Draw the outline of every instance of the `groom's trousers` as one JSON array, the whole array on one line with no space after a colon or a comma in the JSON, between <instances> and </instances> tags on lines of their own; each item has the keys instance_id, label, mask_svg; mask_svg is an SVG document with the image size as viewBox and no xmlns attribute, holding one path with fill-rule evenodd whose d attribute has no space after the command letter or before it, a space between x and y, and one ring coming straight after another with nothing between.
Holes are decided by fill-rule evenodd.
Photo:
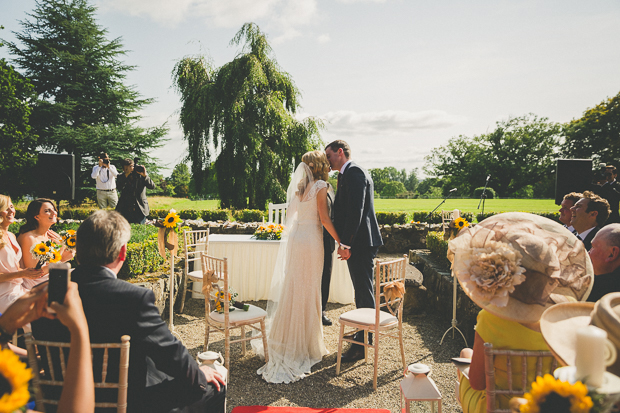
<instances>
[{"instance_id":1,"label":"groom's trousers","mask_svg":"<svg viewBox=\"0 0 620 413\"><path fill-rule=\"evenodd\" d=\"M324 262L322 277L321 294L322 292L322 311L325 311L329 296L330 286L332 273L333 263L333 252L335 248L335 241L327 231L323 229Z\"/></svg>"},{"instance_id":2,"label":"groom's trousers","mask_svg":"<svg viewBox=\"0 0 620 413\"><path fill-rule=\"evenodd\" d=\"M353 246L351 249L351 255L347 262L354 289L356 308L375 308L374 283L374 260L378 251L378 247L365 247ZM363 332L358 332L355 336L355 340L363 343ZM372 335L369 333L369 341L372 342Z\"/></svg>"}]
</instances>

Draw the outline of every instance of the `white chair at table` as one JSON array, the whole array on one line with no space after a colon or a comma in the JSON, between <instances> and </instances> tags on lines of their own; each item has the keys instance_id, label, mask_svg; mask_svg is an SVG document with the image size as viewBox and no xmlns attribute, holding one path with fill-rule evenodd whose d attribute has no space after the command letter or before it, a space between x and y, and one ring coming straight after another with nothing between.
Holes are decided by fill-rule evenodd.
<instances>
[{"instance_id":1,"label":"white chair at table","mask_svg":"<svg viewBox=\"0 0 620 413\"><path fill-rule=\"evenodd\" d=\"M288 207L288 203L284 203L278 204L269 203L268 210L268 222L278 224L284 224L286 217L286 211Z\"/></svg>"},{"instance_id":2,"label":"white chair at table","mask_svg":"<svg viewBox=\"0 0 620 413\"><path fill-rule=\"evenodd\" d=\"M225 338L225 366L230 373L230 344L242 342L242 354L246 355L246 341L262 338L265 356L265 362L269 361L265 322L267 312L261 308L249 304L249 311L234 308L235 312L230 310L229 300L223 299L223 314L215 310L211 310L210 299L215 297L216 288L211 288L221 283L222 292L229 292L229 278L227 258L218 258L202 253L202 269L206 275L202 290L205 297L205 340L204 351L208 350L210 331L217 331L223 333ZM241 330L239 338L232 340L230 336L230 331L238 328ZM246 326L261 333L253 336L246 336ZM217 283L212 282L210 287L205 284L210 280L214 281L217 277ZM206 292L210 288L210 293Z\"/></svg>"},{"instance_id":3,"label":"white chair at table","mask_svg":"<svg viewBox=\"0 0 620 413\"><path fill-rule=\"evenodd\" d=\"M196 263L201 264L201 254L208 251L209 228L205 230L195 230L191 231L185 230L183 232L184 240L185 266L184 279L182 288L181 301L179 312L179 314L183 313L188 284L189 283L198 282L202 282L203 276L201 269L196 269ZM193 261L193 271L189 271L189 263Z\"/></svg>"},{"instance_id":4,"label":"white chair at table","mask_svg":"<svg viewBox=\"0 0 620 413\"><path fill-rule=\"evenodd\" d=\"M381 337L391 337L399 340L403 370L406 368L403 339L402 320L402 313L404 298L404 288L407 260L407 254L402 258L383 262L375 261L375 296L376 308L361 308L346 312L339 317L340 331L337 359L336 375L340 374L342 346L343 341L364 346L366 363L368 359L368 347L374 348L374 366L373 389L377 389L378 366L379 356L379 343ZM353 340L352 335L359 331L364 331L364 344ZM374 333L373 344L368 344L368 333ZM394 288L401 288L399 296L395 296ZM345 335L345 327L354 329ZM392 298L385 295L388 289ZM397 329L397 336L390 331Z\"/></svg>"}]
</instances>

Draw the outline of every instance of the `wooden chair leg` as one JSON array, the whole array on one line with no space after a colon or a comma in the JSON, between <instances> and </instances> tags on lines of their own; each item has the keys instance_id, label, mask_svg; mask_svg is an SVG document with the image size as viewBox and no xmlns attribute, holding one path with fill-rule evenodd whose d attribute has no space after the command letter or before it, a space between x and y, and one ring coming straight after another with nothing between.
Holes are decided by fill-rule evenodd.
<instances>
[{"instance_id":1,"label":"wooden chair leg","mask_svg":"<svg viewBox=\"0 0 620 413\"><path fill-rule=\"evenodd\" d=\"M241 339L243 340L242 343L242 355L245 356L246 354L246 341L244 340L246 337L246 335L245 326L241 326Z\"/></svg>"},{"instance_id":2,"label":"wooden chair leg","mask_svg":"<svg viewBox=\"0 0 620 413\"><path fill-rule=\"evenodd\" d=\"M183 314L186 296L188 282L188 278L186 273L184 273L183 276L183 283L182 281L183 286L182 290L180 306L179 310L179 314Z\"/></svg>"},{"instance_id":3,"label":"wooden chair leg","mask_svg":"<svg viewBox=\"0 0 620 413\"><path fill-rule=\"evenodd\" d=\"M377 388L378 366L379 348L379 338L377 333L375 333L374 342L374 371L373 384L373 388L376 392Z\"/></svg>"},{"instance_id":4,"label":"wooden chair leg","mask_svg":"<svg viewBox=\"0 0 620 413\"><path fill-rule=\"evenodd\" d=\"M264 350L265 362L269 361L268 349L268 345L267 340L265 322L263 318L260 323L263 346Z\"/></svg>"},{"instance_id":5,"label":"wooden chair leg","mask_svg":"<svg viewBox=\"0 0 620 413\"><path fill-rule=\"evenodd\" d=\"M400 325L399 328L399 338L400 344L401 356L403 367L403 371L406 367L406 363L404 349L403 336L402 325Z\"/></svg>"},{"instance_id":6,"label":"wooden chair leg","mask_svg":"<svg viewBox=\"0 0 620 413\"><path fill-rule=\"evenodd\" d=\"M340 323L340 333L339 338L338 349L337 360L336 375L339 375L340 371L341 364L342 346L343 339L344 335L344 324Z\"/></svg>"},{"instance_id":7,"label":"wooden chair leg","mask_svg":"<svg viewBox=\"0 0 620 413\"><path fill-rule=\"evenodd\" d=\"M228 369L229 373L229 377L230 375L230 331L227 327L225 330L225 367Z\"/></svg>"},{"instance_id":8,"label":"wooden chair leg","mask_svg":"<svg viewBox=\"0 0 620 413\"><path fill-rule=\"evenodd\" d=\"M368 361L368 347L366 344L364 347L364 356L365 362L367 365ZM364 330L364 343L367 344L368 344L368 330Z\"/></svg>"}]
</instances>

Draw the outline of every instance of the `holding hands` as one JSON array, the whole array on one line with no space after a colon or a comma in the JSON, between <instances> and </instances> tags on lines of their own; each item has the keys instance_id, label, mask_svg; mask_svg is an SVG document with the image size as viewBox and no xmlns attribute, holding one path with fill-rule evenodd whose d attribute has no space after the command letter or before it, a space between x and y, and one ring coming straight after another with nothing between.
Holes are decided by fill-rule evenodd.
<instances>
[{"instance_id":1,"label":"holding hands","mask_svg":"<svg viewBox=\"0 0 620 413\"><path fill-rule=\"evenodd\" d=\"M339 246L338 253L340 261L341 260L347 260L350 258L351 254L351 253L350 249Z\"/></svg>"}]
</instances>

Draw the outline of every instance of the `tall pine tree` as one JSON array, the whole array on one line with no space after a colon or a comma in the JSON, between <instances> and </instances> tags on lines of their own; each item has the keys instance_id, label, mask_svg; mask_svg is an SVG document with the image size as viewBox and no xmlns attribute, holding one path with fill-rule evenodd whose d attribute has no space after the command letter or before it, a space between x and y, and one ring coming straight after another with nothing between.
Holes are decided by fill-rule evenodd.
<instances>
[{"instance_id":1,"label":"tall pine tree","mask_svg":"<svg viewBox=\"0 0 620 413\"><path fill-rule=\"evenodd\" d=\"M119 38L107 40L107 31L99 26L95 19L96 8L84 0L37 0L35 9L26 20L20 21L23 31L14 33L18 43L6 42L15 63L33 84L37 99L34 103L30 122L34 132L40 137L40 145L49 150L73 152L82 165L82 185L93 187L89 174L95 156L102 151L113 152L118 156L127 157L139 156L144 160L148 160L147 151L159 146L167 131L165 125L149 129L138 128L134 123L139 119L136 112L153 100L142 99L135 89L124 84L128 71L135 70L133 66L125 65L120 60L125 54Z\"/></svg>"}]
</instances>

